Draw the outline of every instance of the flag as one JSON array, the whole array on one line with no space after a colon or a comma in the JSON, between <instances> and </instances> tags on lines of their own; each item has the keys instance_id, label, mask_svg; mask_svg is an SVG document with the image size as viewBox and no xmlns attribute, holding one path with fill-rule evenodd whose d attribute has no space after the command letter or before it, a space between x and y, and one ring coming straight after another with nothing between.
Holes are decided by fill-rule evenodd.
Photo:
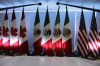
<instances>
[{"instance_id":1,"label":"flag","mask_svg":"<svg viewBox=\"0 0 100 66\"><path fill-rule=\"evenodd\" d=\"M35 50L35 55L40 55L42 51L42 45L41 47L42 38L40 26L40 21L38 8L37 10L34 24L34 30L33 35L34 33L33 39L34 43L33 41L34 52Z\"/></svg>"},{"instance_id":2,"label":"flag","mask_svg":"<svg viewBox=\"0 0 100 66\"><path fill-rule=\"evenodd\" d=\"M20 52L22 53L26 53L28 50L28 39L26 33L27 35L26 30L27 32L25 24L25 18L24 9L23 7L21 20L20 31L20 35L19 40Z\"/></svg>"},{"instance_id":3,"label":"flag","mask_svg":"<svg viewBox=\"0 0 100 66\"><path fill-rule=\"evenodd\" d=\"M100 28L99 30L98 41L99 42L98 44L99 56L100 54Z\"/></svg>"},{"instance_id":4,"label":"flag","mask_svg":"<svg viewBox=\"0 0 100 66\"><path fill-rule=\"evenodd\" d=\"M71 56L72 52L72 41L71 34L70 25L68 13L67 6L66 8L66 12L64 26L63 31L62 42L63 46L62 44L62 48L66 56Z\"/></svg>"},{"instance_id":5,"label":"flag","mask_svg":"<svg viewBox=\"0 0 100 66\"><path fill-rule=\"evenodd\" d=\"M49 16L48 7L47 10L45 20L44 27L42 40L42 44L41 44L44 49L44 50L48 56L51 56L52 54L52 40L51 35L50 22Z\"/></svg>"},{"instance_id":6,"label":"flag","mask_svg":"<svg viewBox=\"0 0 100 66\"><path fill-rule=\"evenodd\" d=\"M78 36L77 40L78 42L77 48L79 53L81 56L82 57L86 57L88 54L88 40L86 28L84 16L83 10L82 10L80 19L80 23L79 27Z\"/></svg>"},{"instance_id":7,"label":"flag","mask_svg":"<svg viewBox=\"0 0 100 66\"><path fill-rule=\"evenodd\" d=\"M95 11L93 10L92 18L91 23L89 34L89 46L90 54L95 57L97 57L99 53L98 52L98 35L97 26L95 14Z\"/></svg>"},{"instance_id":8,"label":"flag","mask_svg":"<svg viewBox=\"0 0 100 66\"><path fill-rule=\"evenodd\" d=\"M10 40L9 33L8 22L8 18L7 9L6 11L3 24L3 42L2 40L3 47L3 51L6 52L10 51Z\"/></svg>"},{"instance_id":9,"label":"flag","mask_svg":"<svg viewBox=\"0 0 100 66\"><path fill-rule=\"evenodd\" d=\"M18 30L16 24L16 18L14 9L13 8L12 18L11 25L10 34L11 32L10 37L10 45L11 51L15 52L14 53L18 52L19 41L18 38Z\"/></svg>"},{"instance_id":10,"label":"flag","mask_svg":"<svg viewBox=\"0 0 100 66\"><path fill-rule=\"evenodd\" d=\"M57 56L61 56L62 52L62 40L61 36L62 38L61 34L60 21L59 7L58 9L56 19L54 28L53 37L53 49L56 55Z\"/></svg>"},{"instance_id":11,"label":"flag","mask_svg":"<svg viewBox=\"0 0 100 66\"><path fill-rule=\"evenodd\" d=\"M2 39L3 35L2 37L2 25L0 25L0 50L3 50Z\"/></svg>"}]
</instances>

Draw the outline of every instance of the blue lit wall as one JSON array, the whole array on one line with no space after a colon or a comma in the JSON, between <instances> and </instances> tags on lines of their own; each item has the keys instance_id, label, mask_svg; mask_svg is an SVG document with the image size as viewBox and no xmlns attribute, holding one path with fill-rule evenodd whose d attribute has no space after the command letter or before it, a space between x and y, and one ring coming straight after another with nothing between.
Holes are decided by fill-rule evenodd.
<instances>
[{"instance_id":1,"label":"blue lit wall","mask_svg":"<svg viewBox=\"0 0 100 66\"><path fill-rule=\"evenodd\" d=\"M36 3L41 1L44 4L41 6L31 6L25 7L25 17L27 29L27 34L29 42L29 46L31 50L32 49L33 39L32 41L33 37L32 38L33 34L33 29L35 17L35 15L37 7L39 8L39 12L41 25L41 29L43 30L43 28L45 17L47 6L48 5L50 19L52 32L53 32L55 20L56 18L56 14L58 7L56 4L57 0L34 0L36 1L32 0L28 1L27 0L21 1L23 0L8 0L11 2L5 3L8 1L4 0L0 0L1 1L0 8L14 6L12 5L17 6L15 5L29 4ZM73 50L76 49L77 42L76 37L77 39L77 34L79 26L80 19L81 9L72 7L68 7L69 14L70 24L72 35L72 40ZM67 0L66 1L66 2L65 1L65 0L60 1L65 3L66 3L68 1L68 3L76 5L82 6L82 2L83 4L83 6L87 7L88 7L92 8L93 6L93 1L91 2L89 2L88 6L87 6L87 2L86 2L83 0L79 0L79 2L75 3L77 2L72 1L72 2ZM90 11L84 10L85 21L86 23L87 30L89 33L90 23L91 23L92 11ZM65 16L65 6L60 5L60 12L61 28L63 29L64 20ZM21 12L22 8L17 8L15 9L16 15L16 19L18 29L19 28L21 16ZM8 10L8 14L9 28L10 26L12 14L12 9ZM1 25L4 19L4 17L5 11L0 11L0 21ZM97 21L98 25L98 29L100 29L100 25L99 27L100 21L100 13L96 13ZM100 0L98 5L98 3L95 4L95 8L98 9L100 9L100 7L98 7L100 3Z\"/></svg>"}]
</instances>

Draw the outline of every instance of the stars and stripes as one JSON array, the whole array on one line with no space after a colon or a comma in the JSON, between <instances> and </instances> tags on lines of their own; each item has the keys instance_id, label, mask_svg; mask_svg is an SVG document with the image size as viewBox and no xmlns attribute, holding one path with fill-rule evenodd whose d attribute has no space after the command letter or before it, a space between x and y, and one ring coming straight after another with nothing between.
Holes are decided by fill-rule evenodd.
<instances>
[{"instance_id":1,"label":"stars and stripes","mask_svg":"<svg viewBox=\"0 0 100 66\"><path fill-rule=\"evenodd\" d=\"M77 47L79 54L80 52L81 57L86 57L88 54L88 48L87 50L88 46L88 40L86 28L85 23L83 11L83 9L81 13L80 24L78 34L78 43Z\"/></svg>"},{"instance_id":2,"label":"stars and stripes","mask_svg":"<svg viewBox=\"0 0 100 66\"><path fill-rule=\"evenodd\" d=\"M99 32L98 41L99 43L98 44L99 56L100 54L100 30L99 28Z\"/></svg>"},{"instance_id":3,"label":"stars and stripes","mask_svg":"<svg viewBox=\"0 0 100 66\"><path fill-rule=\"evenodd\" d=\"M97 26L95 14L95 11L93 10L92 18L91 23L89 35L89 46L90 54L91 54L95 57L99 56L98 55L98 35Z\"/></svg>"}]
</instances>

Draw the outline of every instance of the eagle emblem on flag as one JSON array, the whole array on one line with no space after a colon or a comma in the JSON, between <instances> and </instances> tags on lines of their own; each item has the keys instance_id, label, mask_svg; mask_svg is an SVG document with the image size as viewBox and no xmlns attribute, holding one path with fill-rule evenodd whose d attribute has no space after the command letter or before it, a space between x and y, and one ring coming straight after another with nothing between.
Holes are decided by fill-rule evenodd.
<instances>
[{"instance_id":1,"label":"eagle emblem on flag","mask_svg":"<svg viewBox=\"0 0 100 66\"><path fill-rule=\"evenodd\" d=\"M51 30L46 28L43 30L44 37L45 36L47 38L49 38L51 34Z\"/></svg>"},{"instance_id":2,"label":"eagle emblem on flag","mask_svg":"<svg viewBox=\"0 0 100 66\"><path fill-rule=\"evenodd\" d=\"M64 28L63 31L63 36L67 38L70 36L71 32L72 31L68 28Z\"/></svg>"},{"instance_id":3,"label":"eagle emblem on flag","mask_svg":"<svg viewBox=\"0 0 100 66\"><path fill-rule=\"evenodd\" d=\"M54 37L58 38L58 36L59 38L61 34L61 30L59 28L55 28L54 30L54 34L53 32Z\"/></svg>"},{"instance_id":4,"label":"eagle emblem on flag","mask_svg":"<svg viewBox=\"0 0 100 66\"><path fill-rule=\"evenodd\" d=\"M35 37L39 37L41 33L41 30L37 28L35 28L34 31L34 35Z\"/></svg>"}]
</instances>

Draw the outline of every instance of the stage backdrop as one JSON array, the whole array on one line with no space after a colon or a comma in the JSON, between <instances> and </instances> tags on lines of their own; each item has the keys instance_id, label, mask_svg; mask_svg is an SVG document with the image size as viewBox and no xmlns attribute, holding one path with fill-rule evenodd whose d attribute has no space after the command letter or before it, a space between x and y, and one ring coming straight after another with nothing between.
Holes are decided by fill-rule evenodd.
<instances>
[{"instance_id":1,"label":"stage backdrop","mask_svg":"<svg viewBox=\"0 0 100 66\"><path fill-rule=\"evenodd\" d=\"M77 9L72 7L68 7L68 11L69 17L70 25L72 36L72 49L75 50L76 50L77 40L76 41L79 26L81 11L81 9ZM34 49L33 46L33 29L35 17L36 14L37 6L31 6L33 7L29 6L31 7L25 7L24 9L25 15L25 19L27 31L28 43L29 49ZM54 30L55 20L56 18L58 6L56 4L54 9L53 7L52 10L50 5L48 6L50 21L50 26L52 33ZM48 5L43 5L45 6L43 9L43 6L39 6L38 9L39 7L39 12L40 22L41 30L43 31L44 24L46 13L47 8L46 6ZM82 10L84 11L84 15L85 19L87 32L89 33L90 23L91 23L92 11L86 10ZM64 26L65 14L65 8L66 10L65 6L60 6L60 18L61 22L60 20L61 24L60 22L61 26L61 28L62 30ZM17 8L15 9L16 19L18 29L20 28L21 18L21 13L23 8ZM11 27L11 23L12 13L13 10L11 9L9 10L8 11L8 19L9 27ZM0 24L2 25L4 21L4 19L5 11L0 11ZM98 29L100 29L100 24L99 26L100 22L100 13L98 13L96 12L97 23L98 25Z\"/></svg>"}]
</instances>

